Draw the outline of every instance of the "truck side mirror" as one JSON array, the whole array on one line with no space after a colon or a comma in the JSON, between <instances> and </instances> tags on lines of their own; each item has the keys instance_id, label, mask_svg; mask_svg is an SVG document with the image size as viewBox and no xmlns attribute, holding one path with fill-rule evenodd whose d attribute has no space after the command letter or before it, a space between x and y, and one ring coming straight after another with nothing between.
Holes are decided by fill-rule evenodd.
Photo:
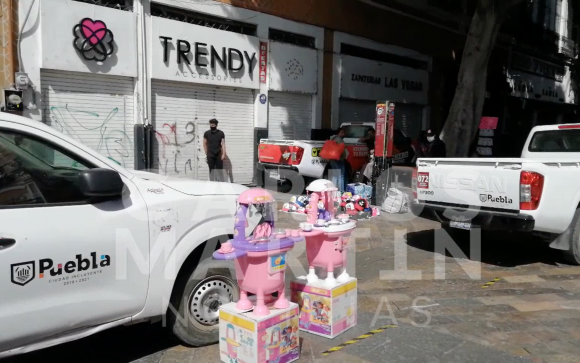
<instances>
[{"instance_id":1,"label":"truck side mirror","mask_svg":"<svg viewBox=\"0 0 580 363\"><path fill-rule=\"evenodd\" d=\"M96 168L94 169L84 170L79 173L79 187L84 196L91 198L97 198L114 199L122 196L124 184L118 172L110 169L102 168Z\"/></svg>"}]
</instances>

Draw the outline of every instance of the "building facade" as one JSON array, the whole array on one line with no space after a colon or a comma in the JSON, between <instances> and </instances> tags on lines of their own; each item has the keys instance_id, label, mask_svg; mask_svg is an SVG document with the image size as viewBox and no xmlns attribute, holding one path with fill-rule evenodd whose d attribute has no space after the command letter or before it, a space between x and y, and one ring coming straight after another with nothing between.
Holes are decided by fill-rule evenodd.
<instances>
[{"instance_id":1,"label":"building facade","mask_svg":"<svg viewBox=\"0 0 580 363\"><path fill-rule=\"evenodd\" d=\"M59 0L45 1L21 0L17 9L22 37L17 45L22 59L19 69L28 75L32 87L24 92L24 115L45 123L97 150L126 167L153 168L163 174L208 179L208 170L203 149L203 135L211 118L220 120L219 127L225 132L228 158L224 164L231 182L249 184L254 179L256 141L260 137L287 139L310 139L315 129L336 128L341 122L374 121L375 100L388 99L401 103L397 126L414 135L429 122L429 91L431 58L416 51L341 32L330 32L321 27L280 17L262 12L211 2L163 0L153 1L108 1L96 4L92 1Z\"/></svg>"},{"instance_id":2,"label":"building facade","mask_svg":"<svg viewBox=\"0 0 580 363\"><path fill-rule=\"evenodd\" d=\"M0 74L5 89L10 87L18 70L27 74L32 87L24 91L24 115L47 124L92 147L126 167L157 169L162 174L208 179L208 171L203 148L203 135L210 119L217 118L226 136L228 155L225 165L230 181L246 184L253 182L258 138L305 139L321 137L320 129L334 129L344 122L374 121L376 100L387 100L397 102L396 126L414 139L423 128L441 129L453 97L463 44L473 8L473 1L424 0L415 2L372 0L301 0L279 2L256 0L195 1L191 0L42 0L0 0L3 9L0 34L3 44ZM499 117L501 134L509 135L521 129L522 123L571 122L576 115L578 99L574 77L580 11L568 0L538 0L525 4L505 26L490 65L485 116ZM536 29L531 38L526 29Z\"/></svg>"}]
</instances>

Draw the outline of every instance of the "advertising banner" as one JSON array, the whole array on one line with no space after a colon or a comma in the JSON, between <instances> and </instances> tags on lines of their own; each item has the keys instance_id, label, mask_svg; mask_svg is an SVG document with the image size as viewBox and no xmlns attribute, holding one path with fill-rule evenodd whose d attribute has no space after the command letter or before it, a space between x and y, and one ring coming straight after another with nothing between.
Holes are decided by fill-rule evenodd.
<instances>
[{"instance_id":1,"label":"advertising banner","mask_svg":"<svg viewBox=\"0 0 580 363\"><path fill-rule=\"evenodd\" d=\"M267 83L267 70L268 58L267 60L268 54L268 43L264 42L260 42L260 83L264 83L263 84Z\"/></svg>"},{"instance_id":2,"label":"advertising banner","mask_svg":"<svg viewBox=\"0 0 580 363\"><path fill-rule=\"evenodd\" d=\"M386 136L386 158L393 158L393 143L394 135L395 113L395 104L391 102L392 103L388 103L387 129Z\"/></svg>"},{"instance_id":3,"label":"advertising banner","mask_svg":"<svg viewBox=\"0 0 580 363\"><path fill-rule=\"evenodd\" d=\"M376 118L375 149L374 153L375 157L384 157L385 153L387 126L387 102L383 101L378 101L376 105Z\"/></svg>"}]
</instances>

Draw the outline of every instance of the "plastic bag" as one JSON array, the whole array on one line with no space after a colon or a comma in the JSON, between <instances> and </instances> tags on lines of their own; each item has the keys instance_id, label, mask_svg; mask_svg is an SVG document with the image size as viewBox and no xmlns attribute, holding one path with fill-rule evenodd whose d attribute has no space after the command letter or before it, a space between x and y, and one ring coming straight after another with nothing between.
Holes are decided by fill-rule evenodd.
<instances>
[{"instance_id":1,"label":"plastic bag","mask_svg":"<svg viewBox=\"0 0 580 363\"><path fill-rule=\"evenodd\" d=\"M344 151L346 146L344 143L340 144L332 140L327 140L324 144L321 151L320 151L319 155L322 159L331 160L340 160L341 156Z\"/></svg>"},{"instance_id":2,"label":"plastic bag","mask_svg":"<svg viewBox=\"0 0 580 363\"><path fill-rule=\"evenodd\" d=\"M409 196L405 193L396 188L390 188L388 192L388 196L383 203L381 207L382 210L388 213L396 214L397 213L405 213L409 211Z\"/></svg>"}]
</instances>

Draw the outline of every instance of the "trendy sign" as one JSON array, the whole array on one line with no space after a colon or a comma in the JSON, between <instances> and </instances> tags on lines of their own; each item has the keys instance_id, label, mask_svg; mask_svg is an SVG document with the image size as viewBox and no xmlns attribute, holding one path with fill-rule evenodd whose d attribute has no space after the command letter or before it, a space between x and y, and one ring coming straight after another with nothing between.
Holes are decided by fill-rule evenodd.
<instances>
[{"instance_id":1,"label":"trendy sign","mask_svg":"<svg viewBox=\"0 0 580 363\"><path fill-rule=\"evenodd\" d=\"M152 19L153 25L153 57L152 78L188 82L234 86L255 89L259 87L260 75L258 71L260 42L258 38L220 30L155 17Z\"/></svg>"}]
</instances>

